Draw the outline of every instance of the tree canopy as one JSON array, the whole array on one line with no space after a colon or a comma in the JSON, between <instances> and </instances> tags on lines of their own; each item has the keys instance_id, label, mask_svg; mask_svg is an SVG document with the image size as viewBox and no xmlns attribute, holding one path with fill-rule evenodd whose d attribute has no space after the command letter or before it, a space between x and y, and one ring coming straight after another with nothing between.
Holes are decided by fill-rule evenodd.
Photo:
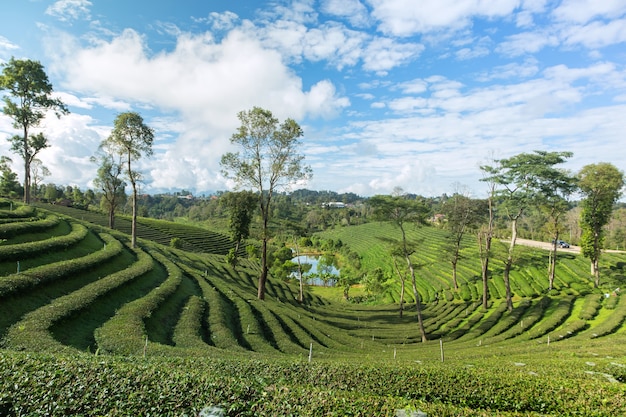
<instances>
[{"instance_id":1,"label":"tree canopy","mask_svg":"<svg viewBox=\"0 0 626 417\"><path fill-rule=\"evenodd\" d=\"M258 191L259 205L263 224L262 229L261 272L258 284L258 299L264 299L268 271L267 252L267 243L269 236L269 220L271 216L271 202L275 192L312 177L312 169L304 163L304 156L299 153L300 137L304 134L296 121L289 118L280 124L270 111L255 106L252 110L238 112L241 125L229 140L239 148L240 152L230 152L223 155L221 161L223 175L233 180L237 186L251 189Z\"/></svg>"},{"instance_id":2,"label":"tree canopy","mask_svg":"<svg viewBox=\"0 0 626 417\"><path fill-rule=\"evenodd\" d=\"M49 146L48 140L42 132L32 135L31 129L39 126L46 115L47 111L52 110L58 117L69 112L65 104L59 99L52 96L53 88L41 63L33 60L18 60L12 57L7 64L3 64L3 70L0 76L0 90L5 90L9 93L3 97L4 106L2 110L4 114L13 119L13 128L21 130L21 134L10 137L11 150L23 158L24 162L24 203L30 203L31 172L30 165L39 152Z\"/></svg>"},{"instance_id":3,"label":"tree canopy","mask_svg":"<svg viewBox=\"0 0 626 417\"><path fill-rule=\"evenodd\" d=\"M579 186L584 198L581 202L582 211L581 216L581 224L583 231L581 238L581 247L583 255L591 260L591 272L594 277L594 286L599 287L599 267L598 263L603 245L604 235L604 226L609 222L614 204L621 195L624 184L624 174L610 163L599 163L584 166L578 174Z\"/></svg>"},{"instance_id":4,"label":"tree canopy","mask_svg":"<svg viewBox=\"0 0 626 417\"><path fill-rule=\"evenodd\" d=\"M113 153L123 156L125 167L124 173L131 184L133 192L133 202L131 241L133 248L136 244L137 200L137 184L141 179L141 173L137 171L133 170L132 163L137 161L143 156L151 156L153 152L152 147L154 139L154 130L145 124L142 117L137 112L126 112L118 115L114 122L114 127L110 135L104 142L102 146L108 149Z\"/></svg>"}]
</instances>

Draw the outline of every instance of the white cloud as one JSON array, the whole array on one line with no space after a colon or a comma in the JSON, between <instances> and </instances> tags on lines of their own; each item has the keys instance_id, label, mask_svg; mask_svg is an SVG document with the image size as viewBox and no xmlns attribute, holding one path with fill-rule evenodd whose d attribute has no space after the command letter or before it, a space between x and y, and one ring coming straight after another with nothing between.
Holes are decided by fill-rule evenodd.
<instances>
[{"instance_id":1,"label":"white cloud","mask_svg":"<svg viewBox=\"0 0 626 417\"><path fill-rule=\"evenodd\" d=\"M485 56L489 55L490 51L487 47L481 46L477 46L473 48L463 48L457 51L455 54L458 60L466 60Z\"/></svg>"},{"instance_id":2,"label":"white cloud","mask_svg":"<svg viewBox=\"0 0 626 417\"><path fill-rule=\"evenodd\" d=\"M501 42L496 49L497 52L510 56L517 56L525 54L533 54L548 46L558 46L560 43L559 37L549 31L541 30L531 32L524 32L508 36L505 41Z\"/></svg>"},{"instance_id":3,"label":"white cloud","mask_svg":"<svg viewBox=\"0 0 626 417\"><path fill-rule=\"evenodd\" d=\"M218 157L229 149L228 138L238 125L236 114L253 106L268 108L280 119L291 117L298 121L304 118L332 117L349 105L348 99L340 96L331 81L321 80L312 84L308 91L303 90L302 81L285 65L277 52L266 48L258 41L237 30L230 32L219 44L209 35L180 34L174 50L150 54L143 37L129 29L108 42L102 41L92 46L80 46L73 40L65 38L66 44L55 50L54 70L63 75L65 87L88 96L77 104L96 104L126 110L130 103L133 107L144 106L179 115L184 127L176 135L176 142L161 146L162 151L149 164L153 187L166 187L185 183L195 177L197 187L208 186L207 181L224 181L221 177L209 173L219 172ZM219 184L211 184L214 190Z\"/></svg>"},{"instance_id":4,"label":"white cloud","mask_svg":"<svg viewBox=\"0 0 626 417\"><path fill-rule=\"evenodd\" d=\"M90 0L58 0L46 9L46 14L53 16L62 21L67 21L83 19L89 20L91 18L89 9L92 4Z\"/></svg>"},{"instance_id":5,"label":"white cloud","mask_svg":"<svg viewBox=\"0 0 626 417\"><path fill-rule=\"evenodd\" d=\"M0 50L14 50L19 48L17 45L11 42L6 38L5 37L0 35Z\"/></svg>"},{"instance_id":6,"label":"white cloud","mask_svg":"<svg viewBox=\"0 0 626 417\"><path fill-rule=\"evenodd\" d=\"M370 20L369 14L367 8L358 0L323 0L321 6L322 12L347 19L354 27L365 27L369 26Z\"/></svg>"},{"instance_id":7,"label":"white cloud","mask_svg":"<svg viewBox=\"0 0 626 417\"><path fill-rule=\"evenodd\" d=\"M234 28L236 23L239 19L238 15L229 11L223 13L211 12L208 18L206 19L212 29L216 31L227 31Z\"/></svg>"},{"instance_id":8,"label":"white cloud","mask_svg":"<svg viewBox=\"0 0 626 417\"><path fill-rule=\"evenodd\" d=\"M478 81L484 82L496 79L525 79L537 74L539 70L537 59L531 57L526 59L521 63L514 62L509 64L494 67L489 69L489 71L481 73L477 78Z\"/></svg>"},{"instance_id":9,"label":"white cloud","mask_svg":"<svg viewBox=\"0 0 626 417\"><path fill-rule=\"evenodd\" d=\"M607 23L598 21L595 21L583 26L577 25L564 28L561 35L565 43L570 45L575 44L579 44L589 48L602 48L611 45L626 42L626 19L620 19L611 21Z\"/></svg>"},{"instance_id":10,"label":"white cloud","mask_svg":"<svg viewBox=\"0 0 626 417\"><path fill-rule=\"evenodd\" d=\"M606 18L611 19L622 16L626 11L626 2L623 0L564 0L553 12L554 17L558 20L566 22L572 22L584 24L596 18Z\"/></svg>"},{"instance_id":11,"label":"white cloud","mask_svg":"<svg viewBox=\"0 0 626 417\"><path fill-rule=\"evenodd\" d=\"M411 0L370 0L373 10L372 15L380 21L380 30L386 33L401 36L406 36L433 31L445 31L458 30L471 24L471 19L476 17L489 18L502 17L511 14L518 6L518 0L442 0L427 2L422 2L418 5Z\"/></svg>"},{"instance_id":12,"label":"white cloud","mask_svg":"<svg viewBox=\"0 0 626 417\"><path fill-rule=\"evenodd\" d=\"M383 72L391 69L397 66L405 64L413 60L419 56L424 49L423 45L415 43L408 43L400 44L389 38L376 38L367 47L365 52L364 61L364 69L379 72Z\"/></svg>"}]
</instances>

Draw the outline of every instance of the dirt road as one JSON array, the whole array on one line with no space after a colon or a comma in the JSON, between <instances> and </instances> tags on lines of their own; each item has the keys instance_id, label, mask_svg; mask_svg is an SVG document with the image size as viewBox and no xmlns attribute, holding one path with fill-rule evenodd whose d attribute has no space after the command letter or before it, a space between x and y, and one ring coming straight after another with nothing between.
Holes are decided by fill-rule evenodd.
<instances>
[{"instance_id":1,"label":"dirt road","mask_svg":"<svg viewBox=\"0 0 626 417\"><path fill-rule=\"evenodd\" d=\"M551 250L553 245L549 242L536 241L527 239L522 239L518 238L516 241L516 244L533 247L535 247L547 250ZM580 254L580 247L571 245L570 248L562 248L558 247L556 252L566 252ZM626 251L620 250L612 250L608 249L604 252L615 253L626 253Z\"/></svg>"},{"instance_id":2,"label":"dirt road","mask_svg":"<svg viewBox=\"0 0 626 417\"><path fill-rule=\"evenodd\" d=\"M536 241L527 239L522 239L518 238L516 241L516 244L527 246L535 247L543 249L548 250L552 249L553 245L549 242ZM570 246L570 248L564 248L558 247L557 250L558 251L573 253L580 253L580 247L576 246Z\"/></svg>"}]
</instances>

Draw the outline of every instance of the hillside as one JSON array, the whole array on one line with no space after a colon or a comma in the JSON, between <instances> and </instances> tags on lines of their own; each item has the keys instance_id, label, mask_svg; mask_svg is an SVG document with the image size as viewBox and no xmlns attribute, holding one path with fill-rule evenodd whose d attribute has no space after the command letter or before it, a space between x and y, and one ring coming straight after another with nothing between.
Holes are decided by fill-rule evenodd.
<instances>
[{"instance_id":1,"label":"hillside","mask_svg":"<svg viewBox=\"0 0 626 417\"><path fill-rule=\"evenodd\" d=\"M603 294L624 281L625 254L607 254L602 260L605 289L595 290L587 278L588 263L577 255L563 254L559 257L557 289L547 294L546 253L538 249L520 248L518 265L512 277L515 296L515 311L506 312L497 265L494 261L490 307L485 311L480 305L481 290L477 257L469 242L459 269L460 291L452 290L442 231L432 228L418 228L410 231L410 238L418 242L419 290L423 298L425 323L430 342L421 344L414 312L409 304L403 317L398 316L397 291L391 284L388 304L370 305L331 302L307 290L304 304L296 303L297 287L292 283L269 279L266 301L256 300L257 264L245 260L235 270L224 262L224 255L232 245L226 236L190 226L144 219L140 220L139 248L131 249L123 220L118 222L119 231L106 230L99 215L58 206L16 207L0 202L0 332L4 371L29 360L13 351L39 355L34 370L47 361L62 369L75 366L90 369L97 364L88 358L110 357L111 373L139 372L112 358L143 357L151 375L157 375L159 360L171 361L204 384L210 383L191 369L222 369L218 380L243 384L240 365L249 369L244 372L275 374L289 389L268 392L266 387L279 382L244 382L280 403L290 402L308 385L326 399L328 386L337 383L336 399L385 405L384 397L394 398L385 415L393 415L394 407L421 404L422 409L470 416L472 410L493 408L504 415L518 411L557 413L563 401L574 410L583 410L599 397L610 395L598 415L613 415L625 405L612 397L624 391L621 383L611 387L604 377L585 378L590 355L598 365L595 371L621 381L626 375L625 327L626 297L617 294L607 297ZM525 372L509 381L518 394L500 394L502 401L484 392L502 384L499 368L513 362L533 363L533 372L548 373L568 362L567 386L586 384L598 394L590 399L565 387L567 400L543 398L545 409L519 398L520 393L540 388L549 393L556 381L533 385ZM388 224L373 223L325 232L322 237L338 239L361 255L365 269L379 267L391 271L387 247L397 232ZM389 383L350 397L347 393L378 378L404 374L402 368L385 370L389 360L398 364L425 363L424 378L433 378L433 393L407 397L405 374L403 387ZM446 395L436 392L455 378L463 378L468 361L485 368L474 377L487 382L473 394L449 391ZM16 401L13 387L33 382L21 372L5 372L0 388L0 408ZM305 367L310 359L353 364L335 370L337 379L320 386L321 369ZM482 364L485 357L502 355L505 350L510 358L502 362ZM183 251L167 246L174 236L184 240ZM445 345L447 370L426 367L441 361ZM559 357L562 365L542 362L541 357ZM306 369L319 377L296 380ZM146 376L146 385L160 384L158 376Z\"/></svg>"}]
</instances>

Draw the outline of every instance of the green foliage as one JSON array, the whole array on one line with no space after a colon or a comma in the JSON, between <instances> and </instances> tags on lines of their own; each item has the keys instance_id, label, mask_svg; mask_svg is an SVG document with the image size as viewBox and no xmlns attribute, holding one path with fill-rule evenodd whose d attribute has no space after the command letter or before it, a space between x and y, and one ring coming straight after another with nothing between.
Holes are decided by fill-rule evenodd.
<instances>
[{"instance_id":1,"label":"green foliage","mask_svg":"<svg viewBox=\"0 0 626 417\"><path fill-rule=\"evenodd\" d=\"M4 342L9 347L13 349L26 349L36 351L56 351L68 349L52 337L49 331L50 327L56 322L83 308L105 293L149 270L152 266L152 259L141 252L138 261L129 268L87 285L76 291L56 299L51 303L31 312L10 328ZM121 250L121 244L103 236L106 239L110 241L111 250ZM71 269L67 268L60 273L68 273ZM90 256L89 261L93 262L96 256Z\"/></svg>"},{"instance_id":2,"label":"green foliage","mask_svg":"<svg viewBox=\"0 0 626 417\"><path fill-rule=\"evenodd\" d=\"M0 224L0 239L6 239L20 234L31 233L41 231L48 229L59 224L59 218L55 216L49 216L42 219L32 218L28 219L31 221L26 221L10 223Z\"/></svg>"},{"instance_id":3,"label":"green foliage","mask_svg":"<svg viewBox=\"0 0 626 417\"><path fill-rule=\"evenodd\" d=\"M0 75L0 90L6 90L3 100L5 105L2 110L5 115L13 119L13 127L23 132L23 136L15 135L10 138L11 150L21 156L24 160L24 203L30 203L31 174L30 165L40 150L44 149L49 146L47 138L40 132L34 135L29 134L31 128L39 126L41 122L45 117L47 109L55 112L57 116L68 113L67 107L60 99L52 97L53 89L41 63L33 60L18 60L12 57L8 63L3 64L3 69Z\"/></svg>"},{"instance_id":4,"label":"green foliage","mask_svg":"<svg viewBox=\"0 0 626 417\"><path fill-rule=\"evenodd\" d=\"M166 267L169 276L164 283L142 298L126 304L117 312L115 316L96 331L94 335L99 349L104 352L126 355L139 355L147 342L146 334L143 320L149 317L156 308L169 296L175 291L182 281L182 270L157 251L153 251L152 256Z\"/></svg>"},{"instance_id":5,"label":"green foliage","mask_svg":"<svg viewBox=\"0 0 626 417\"><path fill-rule=\"evenodd\" d=\"M176 249L181 249L183 246L183 242L180 238L176 237L174 237L170 240L170 244L169 246Z\"/></svg>"},{"instance_id":6,"label":"green foliage","mask_svg":"<svg viewBox=\"0 0 626 417\"><path fill-rule=\"evenodd\" d=\"M72 231L67 235L49 238L44 240L21 243L0 245L0 255L3 260L19 260L34 255L65 248L75 244L84 238L88 234L88 229L80 223L72 223L71 227ZM48 273L46 269L41 275L43 278Z\"/></svg>"},{"instance_id":7,"label":"green foliage","mask_svg":"<svg viewBox=\"0 0 626 417\"><path fill-rule=\"evenodd\" d=\"M227 193L220 198L220 203L226 206L229 213L229 228L232 240L238 243L248 238L250 234L250 228L253 218L256 206L258 205L259 199L258 195L249 191L243 191L241 192L233 192Z\"/></svg>"},{"instance_id":8,"label":"green foliage","mask_svg":"<svg viewBox=\"0 0 626 417\"><path fill-rule=\"evenodd\" d=\"M622 386L544 363L518 366L509 361L493 364L477 361L470 367L464 364L432 365L368 365L345 363L307 363L295 361L194 359L149 359L140 361L109 357L66 357L37 356L14 353L0 357L0 405L16 415L195 415L208 406L217 406L228 415L358 415L397 416L399 410L421 410L429 415L450 416L592 415L597 417L620 415L625 406Z\"/></svg>"}]
</instances>

